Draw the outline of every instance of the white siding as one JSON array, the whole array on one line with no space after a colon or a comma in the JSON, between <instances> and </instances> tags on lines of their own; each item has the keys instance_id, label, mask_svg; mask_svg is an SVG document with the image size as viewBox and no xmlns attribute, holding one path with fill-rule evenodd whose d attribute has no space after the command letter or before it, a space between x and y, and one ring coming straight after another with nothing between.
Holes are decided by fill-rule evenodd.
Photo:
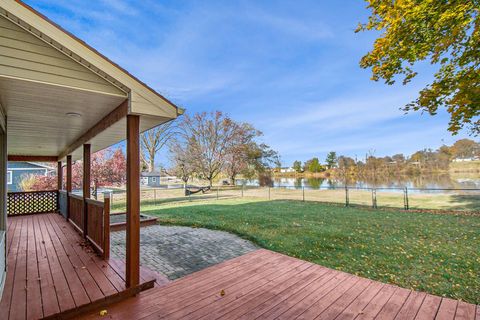
<instances>
[{"instance_id":1,"label":"white siding","mask_svg":"<svg viewBox=\"0 0 480 320\"><path fill-rule=\"evenodd\" d=\"M12 77L81 89L124 96L125 93L107 81L65 55L46 43L21 28L5 18L0 16L0 76Z\"/></svg>"}]
</instances>

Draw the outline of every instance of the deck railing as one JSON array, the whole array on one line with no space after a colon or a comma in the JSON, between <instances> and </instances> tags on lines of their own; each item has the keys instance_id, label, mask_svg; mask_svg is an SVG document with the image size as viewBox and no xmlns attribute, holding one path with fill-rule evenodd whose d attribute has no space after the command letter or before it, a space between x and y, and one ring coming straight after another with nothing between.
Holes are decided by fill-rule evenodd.
<instances>
[{"instance_id":1,"label":"deck railing","mask_svg":"<svg viewBox=\"0 0 480 320\"><path fill-rule=\"evenodd\" d=\"M58 190L48 190L46 191L39 191L17 192L8 192L7 197L7 214L10 216L14 216L28 214L41 213L56 212L58 209Z\"/></svg>"},{"instance_id":2,"label":"deck railing","mask_svg":"<svg viewBox=\"0 0 480 320\"><path fill-rule=\"evenodd\" d=\"M109 259L110 237L110 207L109 198L105 198L104 202L90 199L85 199L86 210L88 218L87 221L87 231L86 236L93 246L96 251L105 259Z\"/></svg>"},{"instance_id":3,"label":"deck railing","mask_svg":"<svg viewBox=\"0 0 480 320\"><path fill-rule=\"evenodd\" d=\"M69 200L68 199L69 207L69 220L77 230L78 231L83 235L85 233L83 232L84 226L84 200L82 196L76 195L71 193L70 192L68 196Z\"/></svg>"},{"instance_id":4,"label":"deck railing","mask_svg":"<svg viewBox=\"0 0 480 320\"><path fill-rule=\"evenodd\" d=\"M69 192L67 201L69 204L69 221L75 228L80 233L90 242L97 253L105 259L109 259L110 245L110 198L106 196L103 202L91 199L86 199L79 195L78 195Z\"/></svg>"}]
</instances>

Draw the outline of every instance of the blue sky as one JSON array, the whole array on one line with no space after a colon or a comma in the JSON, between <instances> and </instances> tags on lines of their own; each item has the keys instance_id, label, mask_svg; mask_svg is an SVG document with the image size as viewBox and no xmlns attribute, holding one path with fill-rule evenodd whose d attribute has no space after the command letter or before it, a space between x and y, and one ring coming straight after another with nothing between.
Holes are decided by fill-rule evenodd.
<instances>
[{"instance_id":1,"label":"blue sky","mask_svg":"<svg viewBox=\"0 0 480 320\"><path fill-rule=\"evenodd\" d=\"M420 76L407 86L389 86L371 81L369 70L360 69L358 61L370 49L375 38L373 33L354 34L354 30L358 22L364 22L368 15L364 2L359 0L323 1L203 1L106 0L96 1L73 0L28 0L26 2L94 47L170 99L190 112L221 110L237 120L251 123L264 133L262 140L280 152L284 164L289 165L296 159L304 161L316 155L323 161L327 152L331 151L361 158L368 151L373 151L378 156L397 153L409 154L426 147L436 148L443 143L450 144L468 134L462 133L454 137L447 132L448 116L444 111L433 117L416 113L406 115L398 109L414 99L418 91L432 79L433 69L426 64L419 65ZM166 156L162 154L159 162L166 162Z\"/></svg>"}]
</instances>

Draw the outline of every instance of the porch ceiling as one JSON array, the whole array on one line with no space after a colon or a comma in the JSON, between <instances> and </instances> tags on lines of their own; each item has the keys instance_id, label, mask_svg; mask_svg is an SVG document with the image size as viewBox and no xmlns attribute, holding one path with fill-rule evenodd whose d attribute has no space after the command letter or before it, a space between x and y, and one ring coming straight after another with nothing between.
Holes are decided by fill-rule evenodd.
<instances>
[{"instance_id":1,"label":"porch ceiling","mask_svg":"<svg viewBox=\"0 0 480 320\"><path fill-rule=\"evenodd\" d=\"M128 97L124 96L106 94L42 83L9 78L0 76L0 104L6 108L8 137L8 154L13 155L53 156L59 155L69 146L100 120L121 104ZM121 120L106 129L87 143L92 143L92 153L102 149L125 139L126 131L126 121ZM168 120L160 117L141 117L141 131L146 130ZM72 153L74 160L81 159L83 151L79 148ZM66 113L78 113L80 117L71 117Z\"/></svg>"}]
</instances>

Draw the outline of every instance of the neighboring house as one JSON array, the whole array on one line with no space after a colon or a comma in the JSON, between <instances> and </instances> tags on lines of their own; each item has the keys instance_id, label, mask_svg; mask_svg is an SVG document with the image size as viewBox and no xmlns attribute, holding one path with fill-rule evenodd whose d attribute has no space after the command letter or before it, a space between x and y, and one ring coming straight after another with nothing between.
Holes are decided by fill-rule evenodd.
<instances>
[{"instance_id":1,"label":"neighboring house","mask_svg":"<svg viewBox=\"0 0 480 320\"><path fill-rule=\"evenodd\" d=\"M161 179L161 175L163 175L159 172L142 172L141 175L141 185L143 186L156 187L160 186Z\"/></svg>"},{"instance_id":2,"label":"neighboring house","mask_svg":"<svg viewBox=\"0 0 480 320\"><path fill-rule=\"evenodd\" d=\"M20 183L25 176L30 175L37 175L46 176L53 173L55 170L50 167L38 163L28 162L8 162L7 169L7 187L9 192L22 191L20 187Z\"/></svg>"},{"instance_id":3,"label":"neighboring house","mask_svg":"<svg viewBox=\"0 0 480 320\"><path fill-rule=\"evenodd\" d=\"M280 167L280 172L283 173L291 173L295 172L295 169L291 167L282 167L281 169Z\"/></svg>"},{"instance_id":4,"label":"neighboring house","mask_svg":"<svg viewBox=\"0 0 480 320\"><path fill-rule=\"evenodd\" d=\"M476 161L480 160L480 157L470 157L466 158L456 158L451 161L453 162L467 162Z\"/></svg>"},{"instance_id":5,"label":"neighboring house","mask_svg":"<svg viewBox=\"0 0 480 320\"><path fill-rule=\"evenodd\" d=\"M141 175L141 185L143 186L154 187L158 187L162 184L165 185L172 182L178 182L178 178L177 177L168 175L166 172L142 172Z\"/></svg>"}]
</instances>

